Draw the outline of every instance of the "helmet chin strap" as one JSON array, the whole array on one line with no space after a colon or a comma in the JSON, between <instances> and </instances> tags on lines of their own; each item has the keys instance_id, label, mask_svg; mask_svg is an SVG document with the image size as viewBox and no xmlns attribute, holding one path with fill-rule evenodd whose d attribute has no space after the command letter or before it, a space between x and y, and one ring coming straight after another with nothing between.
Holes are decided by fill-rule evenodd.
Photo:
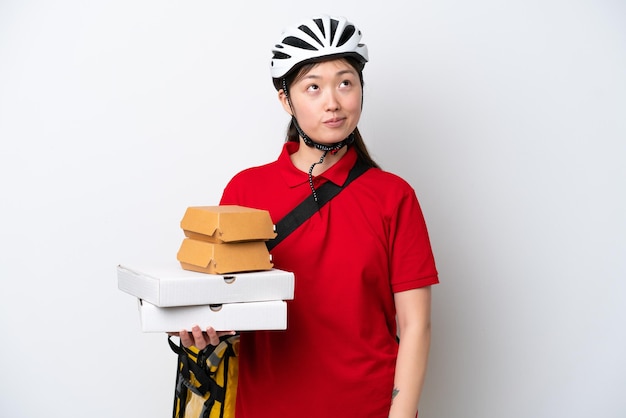
<instances>
[{"instance_id":1,"label":"helmet chin strap","mask_svg":"<svg viewBox=\"0 0 626 418\"><path fill-rule=\"evenodd\" d=\"M295 116L292 116L292 120L297 131L300 136L303 140L306 145L326 152L331 152L331 154L335 154L342 148L347 145L350 145L354 140L354 134L352 133L346 138L339 142L332 144L327 145L319 143L311 139L301 128ZM290 106L291 108L291 103L289 100ZM292 110L293 113L293 107Z\"/></svg>"},{"instance_id":2,"label":"helmet chin strap","mask_svg":"<svg viewBox=\"0 0 626 418\"><path fill-rule=\"evenodd\" d=\"M319 143L311 139L301 128L295 116L295 112L288 93L286 78L282 77L282 83L283 91L292 113L292 121L299 135L307 146L321 150L323 153L319 161L316 162L311 165L308 172L308 180L315 201L318 202L317 194L313 183L312 174L315 165L322 164L329 151L333 155L337 153L342 148L353 143L355 138L354 133L351 133L348 137L341 141L336 143L327 145Z\"/></svg>"}]
</instances>

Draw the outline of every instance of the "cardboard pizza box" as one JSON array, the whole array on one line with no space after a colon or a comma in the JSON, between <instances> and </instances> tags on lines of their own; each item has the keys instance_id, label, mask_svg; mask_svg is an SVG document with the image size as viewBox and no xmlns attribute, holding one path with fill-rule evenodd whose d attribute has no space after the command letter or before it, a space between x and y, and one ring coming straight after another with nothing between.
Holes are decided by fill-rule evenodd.
<instances>
[{"instance_id":1,"label":"cardboard pizza box","mask_svg":"<svg viewBox=\"0 0 626 418\"><path fill-rule=\"evenodd\" d=\"M294 296L295 277L293 273L276 269L264 271L236 273L222 275L206 274L182 269L177 261L148 262L129 264L121 264L117 266L118 288L122 291L159 307L215 304L277 300L292 300Z\"/></svg>"}]
</instances>

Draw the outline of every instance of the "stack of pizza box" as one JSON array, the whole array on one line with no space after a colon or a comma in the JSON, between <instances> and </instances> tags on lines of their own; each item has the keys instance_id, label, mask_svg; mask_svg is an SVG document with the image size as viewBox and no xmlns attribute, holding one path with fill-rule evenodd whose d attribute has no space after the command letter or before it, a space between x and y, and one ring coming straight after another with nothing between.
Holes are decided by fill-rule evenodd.
<instances>
[{"instance_id":1,"label":"stack of pizza box","mask_svg":"<svg viewBox=\"0 0 626 418\"><path fill-rule=\"evenodd\" d=\"M294 298L294 274L274 268L265 242L275 237L274 226L267 211L239 206L196 206L187 208L180 224L185 236L177 254L178 263L165 262L136 265L117 265L119 289L138 298L142 332L175 332L183 329L190 330L195 324L204 329L210 326L219 331L278 330L287 328L287 301Z\"/></svg>"}]
</instances>

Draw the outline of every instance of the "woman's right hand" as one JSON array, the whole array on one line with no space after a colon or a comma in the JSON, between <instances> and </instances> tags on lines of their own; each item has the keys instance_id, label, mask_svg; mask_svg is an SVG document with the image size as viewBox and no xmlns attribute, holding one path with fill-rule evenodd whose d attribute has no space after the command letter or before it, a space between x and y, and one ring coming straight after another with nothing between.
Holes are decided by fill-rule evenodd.
<instances>
[{"instance_id":1,"label":"woman's right hand","mask_svg":"<svg viewBox=\"0 0 626 418\"><path fill-rule=\"evenodd\" d=\"M216 346L220 343L220 337L227 335L235 335L235 331L217 331L212 327L207 327L205 331L203 332L200 327L196 325L192 328L191 333L184 329L177 333L169 333L169 335L175 336L179 336L182 344L186 347L196 346L201 351L209 345Z\"/></svg>"}]
</instances>

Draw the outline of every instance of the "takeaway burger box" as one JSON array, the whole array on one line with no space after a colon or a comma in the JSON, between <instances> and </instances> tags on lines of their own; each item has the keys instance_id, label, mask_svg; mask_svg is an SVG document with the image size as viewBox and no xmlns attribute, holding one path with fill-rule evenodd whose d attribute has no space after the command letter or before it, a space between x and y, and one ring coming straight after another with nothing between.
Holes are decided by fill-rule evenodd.
<instances>
[{"instance_id":1,"label":"takeaway burger box","mask_svg":"<svg viewBox=\"0 0 626 418\"><path fill-rule=\"evenodd\" d=\"M240 303L170 307L157 307L145 301L139 300L139 307L142 332L175 332L185 329L190 330L194 325L198 325L202 330L210 326L219 331L235 330L239 331L262 330L283 330L287 328L287 306L285 301L272 301Z\"/></svg>"},{"instance_id":2,"label":"takeaway burger box","mask_svg":"<svg viewBox=\"0 0 626 418\"><path fill-rule=\"evenodd\" d=\"M225 274L236 272L268 270L273 267L269 253L264 241L255 241L232 243L213 243L189 238L185 238L182 243L176 257L183 269L197 272L213 274Z\"/></svg>"},{"instance_id":3,"label":"takeaway burger box","mask_svg":"<svg viewBox=\"0 0 626 418\"><path fill-rule=\"evenodd\" d=\"M121 264L117 266L118 288L122 291L158 307L219 304L294 299L294 274L290 272L274 269L263 271L235 273L223 275L207 274L185 270L173 261L145 265L137 264L129 265Z\"/></svg>"},{"instance_id":4,"label":"takeaway burger box","mask_svg":"<svg viewBox=\"0 0 626 418\"><path fill-rule=\"evenodd\" d=\"M234 205L188 207L180 223L186 237L183 241L176 257L184 270L213 274L222 274L236 272L268 270L274 266L264 241L275 238L274 226L268 211L261 210Z\"/></svg>"},{"instance_id":5,"label":"takeaway burger box","mask_svg":"<svg viewBox=\"0 0 626 418\"><path fill-rule=\"evenodd\" d=\"M268 211L235 205L222 205L220 206L200 206L188 207L180 223L182 229L187 237L199 240L216 243L230 243L242 241L265 241L276 237L274 226Z\"/></svg>"}]
</instances>

